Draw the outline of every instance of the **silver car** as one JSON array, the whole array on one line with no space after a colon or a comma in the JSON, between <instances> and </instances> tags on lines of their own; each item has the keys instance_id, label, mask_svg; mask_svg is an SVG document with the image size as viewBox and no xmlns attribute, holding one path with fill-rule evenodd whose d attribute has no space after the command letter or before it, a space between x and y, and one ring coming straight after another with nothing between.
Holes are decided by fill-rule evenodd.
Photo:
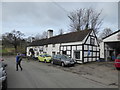
<instances>
[{"instance_id":1,"label":"silver car","mask_svg":"<svg viewBox=\"0 0 120 90\"><path fill-rule=\"evenodd\" d=\"M70 59L67 55L63 55L57 54L58 55L54 55L52 58L51 64L52 62L52 64L56 64L60 65L64 67L65 66L70 66L75 64L75 60L71 58Z\"/></svg>"},{"instance_id":2,"label":"silver car","mask_svg":"<svg viewBox=\"0 0 120 90\"><path fill-rule=\"evenodd\" d=\"M7 65L3 63L3 59L1 57L0 60L0 90L7 90L7 74L5 68Z\"/></svg>"}]
</instances>

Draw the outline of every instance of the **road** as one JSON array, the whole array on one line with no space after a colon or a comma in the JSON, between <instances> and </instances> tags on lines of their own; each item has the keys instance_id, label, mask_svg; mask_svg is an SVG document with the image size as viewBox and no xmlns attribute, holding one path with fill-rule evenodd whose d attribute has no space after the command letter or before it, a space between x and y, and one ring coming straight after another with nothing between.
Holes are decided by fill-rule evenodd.
<instances>
[{"instance_id":1,"label":"road","mask_svg":"<svg viewBox=\"0 0 120 90\"><path fill-rule=\"evenodd\" d=\"M67 72L58 68L53 67L49 66L44 63L32 60L29 61L24 59L23 58L22 63L23 71L16 71L15 68L16 66L15 61L15 57L4 57L5 61L8 65L6 69L7 69L8 79L8 88L111 88L110 86L104 85L100 83L96 82L92 80L81 77L79 75L69 72Z\"/></svg>"}]
</instances>

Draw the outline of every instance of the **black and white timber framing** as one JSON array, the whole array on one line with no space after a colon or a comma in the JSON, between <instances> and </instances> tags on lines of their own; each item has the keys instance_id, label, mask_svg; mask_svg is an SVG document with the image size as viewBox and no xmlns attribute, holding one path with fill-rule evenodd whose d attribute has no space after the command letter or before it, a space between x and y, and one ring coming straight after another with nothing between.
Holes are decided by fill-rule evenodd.
<instances>
[{"instance_id":1,"label":"black and white timber framing","mask_svg":"<svg viewBox=\"0 0 120 90\"><path fill-rule=\"evenodd\" d=\"M93 30L84 30L82 31L74 32L66 34L55 36L45 39L44 39L37 41L32 42L27 48L27 56L30 56L31 54L30 49L34 49L33 50L35 54L34 56L36 57L40 54L43 53L47 53L51 55L58 54L58 53L67 55L72 58L76 59L77 62L80 63L92 62L93 61L99 60L100 55L99 44L96 36Z\"/></svg>"}]
</instances>

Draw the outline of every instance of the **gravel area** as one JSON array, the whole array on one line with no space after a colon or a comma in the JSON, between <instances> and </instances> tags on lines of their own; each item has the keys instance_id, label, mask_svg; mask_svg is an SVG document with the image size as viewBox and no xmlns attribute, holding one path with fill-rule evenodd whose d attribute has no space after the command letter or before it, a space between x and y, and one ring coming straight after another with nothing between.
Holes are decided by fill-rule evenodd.
<instances>
[{"instance_id":1,"label":"gravel area","mask_svg":"<svg viewBox=\"0 0 120 90\"><path fill-rule=\"evenodd\" d=\"M114 62L90 62L92 63L80 64L75 64L75 66L67 67L62 67L58 65L53 65L49 63L46 64L49 66L50 66L61 69L65 71L71 72L79 75L82 77L87 78L85 79L89 79L91 80L99 83L109 85L107 86L111 85L118 86L118 72L120 71L116 70L116 68L114 66Z\"/></svg>"}]
</instances>

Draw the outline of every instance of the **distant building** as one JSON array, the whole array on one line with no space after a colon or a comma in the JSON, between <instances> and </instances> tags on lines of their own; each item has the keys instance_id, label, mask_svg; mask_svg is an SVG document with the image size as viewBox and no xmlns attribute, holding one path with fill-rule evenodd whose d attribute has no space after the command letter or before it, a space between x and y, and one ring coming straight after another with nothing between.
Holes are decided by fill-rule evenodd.
<instances>
[{"instance_id":1,"label":"distant building","mask_svg":"<svg viewBox=\"0 0 120 90\"><path fill-rule=\"evenodd\" d=\"M102 58L106 60L107 61L114 60L117 55L120 54L120 30L117 31L109 35L104 38L103 39L103 40L100 44L100 58Z\"/></svg>"},{"instance_id":2,"label":"distant building","mask_svg":"<svg viewBox=\"0 0 120 90\"><path fill-rule=\"evenodd\" d=\"M98 60L99 58L99 44L96 36L93 30L86 30L75 32L65 34L56 36L53 36L53 30L48 30L48 38L39 40L38 41L34 41L28 46L27 47L27 56L35 55L33 56L38 57L39 54L43 53L47 53L51 55L59 54L63 54L67 55L72 58L76 59L78 63L84 63Z\"/></svg>"}]
</instances>

